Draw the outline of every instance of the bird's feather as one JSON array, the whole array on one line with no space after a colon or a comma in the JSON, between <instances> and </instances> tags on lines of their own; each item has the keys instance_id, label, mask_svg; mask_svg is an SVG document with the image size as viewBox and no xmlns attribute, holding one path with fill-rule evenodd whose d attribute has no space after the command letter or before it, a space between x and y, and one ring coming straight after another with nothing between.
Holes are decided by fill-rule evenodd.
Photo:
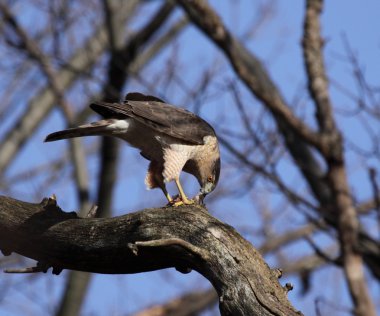
<instances>
[{"instance_id":1,"label":"bird's feather","mask_svg":"<svg viewBox=\"0 0 380 316\"><path fill-rule=\"evenodd\" d=\"M109 120L105 119L100 121L88 124L82 125L78 127L64 130L52 133L46 136L44 142L50 142L65 139L73 138L77 137L90 136L102 135L106 129L112 122L114 120Z\"/></svg>"},{"instance_id":2,"label":"bird's feather","mask_svg":"<svg viewBox=\"0 0 380 316\"><path fill-rule=\"evenodd\" d=\"M163 102L157 98L154 101L151 96L145 96L148 100L142 100L141 94L136 94L140 96L132 100L126 99L124 103L93 102L90 106L93 110L107 118L120 118L130 117L143 124L159 132L181 140L191 144L200 145L204 144L204 136L215 135L213 128L205 121L196 115L184 109L173 106Z\"/></svg>"},{"instance_id":3,"label":"bird's feather","mask_svg":"<svg viewBox=\"0 0 380 316\"><path fill-rule=\"evenodd\" d=\"M151 95L145 95L141 93L137 92L131 92L126 95L125 100L136 101L156 101L164 103L166 103L166 102L159 98Z\"/></svg>"}]
</instances>

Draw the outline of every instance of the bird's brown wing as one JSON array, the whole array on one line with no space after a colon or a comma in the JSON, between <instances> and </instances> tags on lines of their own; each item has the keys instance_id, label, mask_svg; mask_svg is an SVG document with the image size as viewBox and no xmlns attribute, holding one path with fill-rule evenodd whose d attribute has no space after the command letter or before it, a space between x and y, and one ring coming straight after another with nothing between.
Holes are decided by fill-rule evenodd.
<instances>
[{"instance_id":1,"label":"bird's brown wing","mask_svg":"<svg viewBox=\"0 0 380 316\"><path fill-rule=\"evenodd\" d=\"M215 135L213 128L204 120L187 110L170 105L163 102L150 100L144 101L127 100L123 103L117 103L95 102L89 106L96 112L108 118L117 118L130 117L143 124L159 132L192 144L199 145L204 144L203 137L210 135Z\"/></svg>"}]
</instances>

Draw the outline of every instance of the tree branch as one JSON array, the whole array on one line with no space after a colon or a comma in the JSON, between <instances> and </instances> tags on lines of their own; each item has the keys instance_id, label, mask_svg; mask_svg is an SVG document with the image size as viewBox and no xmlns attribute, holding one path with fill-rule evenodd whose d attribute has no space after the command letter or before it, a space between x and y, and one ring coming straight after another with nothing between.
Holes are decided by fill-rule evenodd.
<instances>
[{"instance_id":1,"label":"tree branch","mask_svg":"<svg viewBox=\"0 0 380 316\"><path fill-rule=\"evenodd\" d=\"M307 1L307 5L304 23L304 31L302 43L305 66L308 77L308 84L310 93L316 105L316 116L321 132L330 132L335 130L335 123L333 117L331 104L328 91L328 79L327 79L322 51L323 41L320 34L321 28L319 18L323 6L322 1L319 0L315 1Z\"/></svg>"},{"instance_id":2,"label":"tree branch","mask_svg":"<svg viewBox=\"0 0 380 316\"><path fill-rule=\"evenodd\" d=\"M0 145L0 175L3 174L8 166L13 160L16 155L43 120L52 110L55 103L55 97L49 85L41 89L29 103L26 109L8 132L4 136L1 140ZM98 26L92 35L81 47L77 49L67 63L56 72L57 79L60 83L63 89L69 89L78 78L78 73L82 74L87 72L104 52L107 42L107 34L104 26ZM125 20L130 17L129 12L123 9L118 12Z\"/></svg>"},{"instance_id":3,"label":"tree branch","mask_svg":"<svg viewBox=\"0 0 380 316\"><path fill-rule=\"evenodd\" d=\"M133 315L134 316L194 316L198 315L207 308L212 307L217 301L217 296L215 290L211 288L207 290L195 292L187 293L181 296L171 300L161 305L157 305L149 307Z\"/></svg>"},{"instance_id":4,"label":"tree branch","mask_svg":"<svg viewBox=\"0 0 380 316\"><path fill-rule=\"evenodd\" d=\"M369 311L374 311L365 280L362 260L362 256L376 277L380 277L380 270L374 259L380 257L380 246L359 225L348 184L344 163L343 148L343 142L339 130L329 123L329 127L334 128L328 133L321 131L315 132L307 127L293 114L285 103L280 93L263 66L256 56L248 51L227 29L217 14L209 6L206 1L200 0L187 1L183 0L176 0L184 9L193 23L224 52L236 73L256 97L261 100L272 114L283 137L287 147L295 162L308 183L310 188L320 204L319 211L330 225L337 229L341 238L341 245L346 258L344 266L354 304L368 306ZM319 99L316 102L325 116L329 114L326 108L326 92L319 90L318 81L316 86L312 84ZM311 150L311 145L319 150L328 166L328 173ZM316 42L309 47L318 48L322 47ZM320 70L324 69L320 62L317 74L320 77ZM324 80L322 86L327 88L327 80ZM313 18L318 18L318 12L314 12ZM308 1L309 7L313 1ZM315 22L312 26L319 26Z\"/></svg>"},{"instance_id":5,"label":"tree branch","mask_svg":"<svg viewBox=\"0 0 380 316\"><path fill-rule=\"evenodd\" d=\"M65 213L57 205L55 199L45 199L38 205L0 196L0 249L6 254L15 252L38 261L46 267L52 266L56 271L60 269L69 269L99 273L114 274L126 274L144 272L173 267L181 271L191 269L196 270L209 280L217 291L222 315L299 315L287 300L286 291L279 284L275 274L269 268L257 251L231 227L215 219L202 206L170 207L149 209L113 218L80 218L74 213Z\"/></svg>"},{"instance_id":6,"label":"tree branch","mask_svg":"<svg viewBox=\"0 0 380 316\"><path fill-rule=\"evenodd\" d=\"M328 166L328 171L326 177L333 193L331 202L330 210L336 218L337 228L339 234L344 270L350 293L352 299L355 307L355 313L359 316L376 315L375 308L369 293L364 271L363 256L358 246L360 225L348 183L344 159L342 138L333 118L331 103L329 97L327 76L323 61L322 46L322 40L320 34L320 23L319 19L323 4L323 0L306 0L306 12L304 26L304 38L303 42L305 62L308 75L309 85L309 90L317 107L317 120L322 133L324 132L322 139L326 140L327 145L324 149L323 154Z\"/></svg>"},{"instance_id":7,"label":"tree branch","mask_svg":"<svg viewBox=\"0 0 380 316\"><path fill-rule=\"evenodd\" d=\"M123 24L120 17L117 13L120 9L121 5L120 1L105 0L103 3L105 8L105 23L107 26L108 38L110 46L110 59L108 65L108 77L103 88L103 99L106 101L120 100L122 89L128 77L127 69L136 58L138 54L153 35L157 32L173 10L174 6L173 3L164 3L148 23L141 28L126 44L124 42L125 34L125 28L119 28ZM98 185L98 194L99 216L107 216L111 207L113 191L117 173L117 166L119 147L116 139L108 138L103 138L102 143L100 157L101 157L100 178ZM91 275L84 275L77 272L72 272L69 277L67 282L66 291L57 314L59 316L78 314L84 296L86 285L89 281ZM138 1L128 2L123 4L131 9L136 8ZM67 308L68 305L75 310L74 311Z\"/></svg>"},{"instance_id":8,"label":"tree branch","mask_svg":"<svg viewBox=\"0 0 380 316\"><path fill-rule=\"evenodd\" d=\"M300 119L296 117L290 108L285 103L281 94L258 58L249 52L229 31L225 26L218 15L211 9L205 1L201 0L194 0L190 1L184 0L177 0L194 24L195 24L225 53L235 71L248 88L254 93L256 97L264 103L272 113L277 121L281 121L284 124L304 140L312 144L318 148L321 146L319 135L313 131L305 124Z\"/></svg>"},{"instance_id":9,"label":"tree branch","mask_svg":"<svg viewBox=\"0 0 380 316\"><path fill-rule=\"evenodd\" d=\"M323 46L323 40L321 36L321 28L319 19L323 6L323 0L306 0L306 9L303 30L303 38L302 42L304 61L307 74L308 86L310 94L316 106L316 117L321 133L322 140L335 144L340 137L334 119L332 111L332 105L329 96L329 90L328 83L322 50ZM332 149L327 145L323 153L325 157L328 157Z\"/></svg>"},{"instance_id":10,"label":"tree branch","mask_svg":"<svg viewBox=\"0 0 380 316\"><path fill-rule=\"evenodd\" d=\"M322 165L314 155L310 148L310 144L321 150L322 143L318 133L312 131L294 115L289 107L285 103L281 94L262 64L256 56L249 51L230 33L216 13L202 0L196 0L190 1L176 0L184 9L193 23L197 26L224 52L239 78L244 82L249 89L256 97L262 101L264 106L271 112L277 124L279 130L291 155L300 171L303 174L316 198L319 200L321 205L328 204L331 199L331 191L324 178L325 172Z\"/></svg>"},{"instance_id":11,"label":"tree branch","mask_svg":"<svg viewBox=\"0 0 380 316\"><path fill-rule=\"evenodd\" d=\"M3 4L0 4L0 10L8 23L13 29L20 39L22 48L23 46L26 52L35 60L46 77L52 92L66 119L68 128L73 126L74 120L74 116L68 103L65 98L65 90L58 79L57 74L52 65L47 55L45 55L38 45L25 31L18 23L15 17L7 6ZM78 201L81 209L86 209L90 204L89 198L88 181L88 177L85 165L85 154L81 144L81 140L77 139L72 139L69 141L70 147L70 154L73 162L75 181L77 191Z\"/></svg>"}]
</instances>

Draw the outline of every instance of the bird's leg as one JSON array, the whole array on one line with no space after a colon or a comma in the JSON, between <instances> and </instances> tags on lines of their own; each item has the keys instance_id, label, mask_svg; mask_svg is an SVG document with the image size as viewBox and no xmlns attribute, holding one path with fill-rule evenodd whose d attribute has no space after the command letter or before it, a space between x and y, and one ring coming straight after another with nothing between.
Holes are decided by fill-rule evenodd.
<instances>
[{"instance_id":1,"label":"bird's leg","mask_svg":"<svg viewBox=\"0 0 380 316\"><path fill-rule=\"evenodd\" d=\"M165 185L159 187L161 188L161 189L167 199L170 204L174 203L173 202L173 200L171 196L166 189Z\"/></svg>"},{"instance_id":2,"label":"bird's leg","mask_svg":"<svg viewBox=\"0 0 380 316\"><path fill-rule=\"evenodd\" d=\"M168 205L173 206L180 206L184 204L185 203L181 201L183 200L178 200L178 197L176 197L173 199L166 189L165 185L160 185L160 187L161 189L168 201Z\"/></svg>"},{"instance_id":3,"label":"bird's leg","mask_svg":"<svg viewBox=\"0 0 380 316\"><path fill-rule=\"evenodd\" d=\"M153 160L152 160L149 165L147 175L146 174L145 182L148 188L155 188L159 187L162 191L171 206L174 204L174 200L168 192L164 183L162 175L162 167L157 161Z\"/></svg>"},{"instance_id":4,"label":"bird's leg","mask_svg":"<svg viewBox=\"0 0 380 316\"><path fill-rule=\"evenodd\" d=\"M182 200L183 204L187 205L192 204L194 204L194 202L193 200L189 200L185 194L183 189L180 183L179 178L176 178L175 181L177 187L179 191L180 196Z\"/></svg>"}]
</instances>

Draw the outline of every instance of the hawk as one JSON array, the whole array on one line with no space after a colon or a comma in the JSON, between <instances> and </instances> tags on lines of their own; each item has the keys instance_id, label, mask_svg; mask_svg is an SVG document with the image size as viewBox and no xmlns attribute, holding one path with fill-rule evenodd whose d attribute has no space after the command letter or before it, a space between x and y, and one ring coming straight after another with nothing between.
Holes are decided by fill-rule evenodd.
<instances>
[{"instance_id":1,"label":"hawk","mask_svg":"<svg viewBox=\"0 0 380 316\"><path fill-rule=\"evenodd\" d=\"M200 192L196 197L197 201L202 201L206 195L214 190L219 180L220 168L220 155L218 141L214 129L203 119L187 110L170 105L156 97L135 92L127 94L124 103L95 102L90 104L90 108L105 118L102 120L49 134L45 140L47 142L77 137L98 135L105 136L113 136L123 139L133 147L139 149L142 156L150 161L145 181L147 189L160 188L171 205L193 204L195 202L187 197L180 182L180 174L182 170L195 176L200 185ZM172 198L168 192L165 183L175 181L179 194L179 201Z\"/></svg>"}]
</instances>

